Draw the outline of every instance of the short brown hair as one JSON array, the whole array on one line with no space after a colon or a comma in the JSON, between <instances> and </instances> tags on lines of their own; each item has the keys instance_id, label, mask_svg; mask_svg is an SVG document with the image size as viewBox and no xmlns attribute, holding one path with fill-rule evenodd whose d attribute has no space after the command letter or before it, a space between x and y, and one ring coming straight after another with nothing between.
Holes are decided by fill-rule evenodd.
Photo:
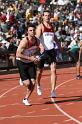
<instances>
[{"instance_id":1,"label":"short brown hair","mask_svg":"<svg viewBox=\"0 0 82 124\"><path fill-rule=\"evenodd\" d=\"M44 9L43 14L46 12L50 13L50 10L45 10Z\"/></svg>"},{"instance_id":2,"label":"short brown hair","mask_svg":"<svg viewBox=\"0 0 82 124\"><path fill-rule=\"evenodd\" d=\"M27 31L29 27L31 27L35 28L35 25L31 23L29 23L26 28Z\"/></svg>"}]
</instances>

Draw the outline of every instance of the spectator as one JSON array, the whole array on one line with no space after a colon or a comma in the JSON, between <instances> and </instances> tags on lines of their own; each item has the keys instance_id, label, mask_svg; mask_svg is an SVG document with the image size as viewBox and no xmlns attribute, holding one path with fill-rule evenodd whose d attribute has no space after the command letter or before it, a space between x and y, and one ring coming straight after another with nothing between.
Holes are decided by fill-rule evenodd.
<instances>
[{"instance_id":1,"label":"spectator","mask_svg":"<svg viewBox=\"0 0 82 124\"><path fill-rule=\"evenodd\" d=\"M14 40L12 36L10 39L10 43L8 48L9 56L9 60L11 60L14 67L15 65L16 67L16 53L17 47L18 46L14 45Z\"/></svg>"}]
</instances>

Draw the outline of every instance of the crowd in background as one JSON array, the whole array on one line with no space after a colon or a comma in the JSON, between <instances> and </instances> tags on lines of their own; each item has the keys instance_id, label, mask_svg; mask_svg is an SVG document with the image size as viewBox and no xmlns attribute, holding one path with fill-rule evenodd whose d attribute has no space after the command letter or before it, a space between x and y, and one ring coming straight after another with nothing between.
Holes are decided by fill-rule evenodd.
<instances>
[{"instance_id":1,"label":"crowd in background","mask_svg":"<svg viewBox=\"0 0 82 124\"><path fill-rule=\"evenodd\" d=\"M16 58L15 56L16 50L19 44L21 39L26 35L26 28L29 23L33 23L37 26L38 24L42 22L42 15L44 10L47 9L51 11L51 22L54 26L54 30L59 42L60 46L64 47L64 48L77 38L77 39L81 41L82 39L82 3L78 3L74 1L68 0L65 1L65 4L61 2L63 0L59 0L57 3L57 0L48 1L48 0L44 3L39 2L39 0L18 0L11 2L10 2L7 0L3 3L2 0L0 0L0 61L4 61L5 55L9 63L10 59L11 60L14 67L16 64ZM61 52L59 49L58 52L57 61L61 61L68 60L71 59L65 55L65 51Z\"/></svg>"}]
</instances>

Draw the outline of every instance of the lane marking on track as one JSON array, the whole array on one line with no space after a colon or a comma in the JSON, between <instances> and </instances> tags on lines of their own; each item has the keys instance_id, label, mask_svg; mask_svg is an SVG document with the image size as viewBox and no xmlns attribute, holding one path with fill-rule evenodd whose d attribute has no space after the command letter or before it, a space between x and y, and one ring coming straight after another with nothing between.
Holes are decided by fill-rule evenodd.
<instances>
[{"instance_id":1,"label":"lane marking on track","mask_svg":"<svg viewBox=\"0 0 82 124\"><path fill-rule=\"evenodd\" d=\"M1 98L8 93L22 86L20 85L18 85L8 90L2 94L0 95L0 99ZM50 77L48 77L44 77L41 79L46 79ZM19 79L20 79L20 78L19 77Z\"/></svg>"},{"instance_id":2,"label":"lane marking on track","mask_svg":"<svg viewBox=\"0 0 82 124\"><path fill-rule=\"evenodd\" d=\"M75 104L73 103L69 103L65 105L67 105L67 106Z\"/></svg>"},{"instance_id":3,"label":"lane marking on track","mask_svg":"<svg viewBox=\"0 0 82 124\"><path fill-rule=\"evenodd\" d=\"M50 110L48 109L50 108L46 108L42 109L42 111Z\"/></svg>"},{"instance_id":4,"label":"lane marking on track","mask_svg":"<svg viewBox=\"0 0 82 124\"><path fill-rule=\"evenodd\" d=\"M67 113L64 111L63 112L63 108L62 110L55 102L54 104L54 99L52 97L51 100L52 101L54 106L62 113L70 119L74 121L78 124L82 124L82 122L78 121L78 120L71 116ZM8 93L14 90L15 90L15 89L20 87L20 85L18 85L14 87L5 92L1 95L0 94L0 98L1 98ZM71 81L75 80L75 78L68 80L62 83L55 88L57 89L61 86ZM56 116L54 115L40 115L38 116L25 116L28 117L41 117L52 116ZM0 120L4 119L9 118L11 117L0 117ZM41 78L44 79L48 78L50 77L43 78L45 77ZM18 114L17 117L19 116ZM20 117L22 117L21 115ZM23 117L25 117L24 115ZM12 117L13 117L13 116L12 115ZM16 116L15 115L15 117L16 117ZM2 118L3 119L1 119L1 118Z\"/></svg>"},{"instance_id":5,"label":"lane marking on track","mask_svg":"<svg viewBox=\"0 0 82 124\"><path fill-rule=\"evenodd\" d=\"M60 117L64 116L60 114L54 115L45 115L41 114L43 115L37 115L33 116L35 115L31 116L25 115L26 116L22 115L16 115L4 117L0 117L0 120L9 119L16 118L14 119L19 118L34 118L47 117L58 117L62 116Z\"/></svg>"},{"instance_id":6,"label":"lane marking on track","mask_svg":"<svg viewBox=\"0 0 82 124\"><path fill-rule=\"evenodd\" d=\"M73 120L71 119L69 119L64 121L69 122Z\"/></svg>"},{"instance_id":7,"label":"lane marking on track","mask_svg":"<svg viewBox=\"0 0 82 124\"><path fill-rule=\"evenodd\" d=\"M18 106L22 104L19 103L14 103L12 104L0 105L0 108L4 108L10 106Z\"/></svg>"},{"instance_id":8,"label":"lane marking on track","mask_svg":"<svg viewBox=\"0 0 82 124\"><path fill-rule=\"evenodd\" d=\"M28 112L27 114L33 114L37 111L30 111L32 112Z\"/></svg>"},{"instance_id":9,"label":"lane marking on track","mask_svg":"<svg viewBox=\"0 0 82 124\"><path fill-rule=\"evenodd\" d=\"M51 98L51 102L52 101L54 106L63 114L69 118L71 120L77 123L78 124L82 124L82 122L81 122L72 116L70 115L62 109L55 103L54 102L54 98ZM68 80L58 85L56 88L57 89L61 86L65 84L74 80L76 79L74 78L69 80Z\"/></svg>"},{"instance_id":10,"label":"lane marking on track","mask_svg":"<svg viewBox=\"0 0 82 124\"><path fill-rule=\"evenodd\" d=\"M2 94L0 95L0 99L1 98L8 93L14 90L19 87L21 86L18 85L8 90Z\"/></svg>"}]
</instances>

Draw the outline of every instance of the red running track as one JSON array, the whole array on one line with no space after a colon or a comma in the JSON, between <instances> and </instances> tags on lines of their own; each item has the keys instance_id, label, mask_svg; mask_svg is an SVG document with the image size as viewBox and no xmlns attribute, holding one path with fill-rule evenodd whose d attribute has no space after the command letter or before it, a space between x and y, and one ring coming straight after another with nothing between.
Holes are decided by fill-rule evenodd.
<instances>
[{"instance_id":1,"label":"red running track","mask_svg":"<svg viewBox=\"0 0 82 124\"><path fill-rule=\"evenodd\" d=\"M51 87L50 82L50 72L49 70L45 70L43 73L42 80L41 79L43 93L42 96L37 96L36 90L36 86L31 96L30 101L31 99L32 106L29 107L24 105L22 102L23 96L25 95L26 89L22 86L19 85L19 75L18 73L16 74L0 75L0 124L42 124L82 124L82 79L78 80L75 79L75 68L73 67L69 67L71 68L67 68L57 69L57 84L56 88L57 98L50 98L50 91Z\"/></svg>"}]
</instances>

